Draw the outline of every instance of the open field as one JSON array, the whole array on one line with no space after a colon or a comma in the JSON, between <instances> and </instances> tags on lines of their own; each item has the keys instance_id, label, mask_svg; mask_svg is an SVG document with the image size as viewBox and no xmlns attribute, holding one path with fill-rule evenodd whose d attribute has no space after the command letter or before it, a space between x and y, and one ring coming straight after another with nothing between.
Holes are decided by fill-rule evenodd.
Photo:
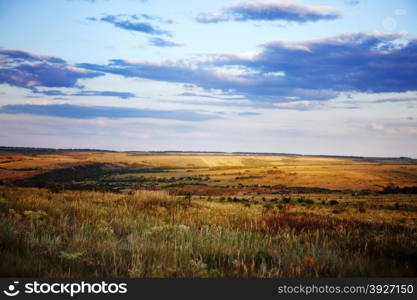
<instances>
[{"instance_id":1,"label":"open field","mask_svg":"<svg viewBox=\"0 0 417 300\"><path fill-rule=\"evenodd\" d=\"M96 152L80 151L44 152L40 151L26 152L3 150L0 155L0 276L31 276L70 277L74 276L147 277L286 277L417 276L417 163L411 159L348 158L276 155L184 153Z\"/></svg>"}]
</instances>

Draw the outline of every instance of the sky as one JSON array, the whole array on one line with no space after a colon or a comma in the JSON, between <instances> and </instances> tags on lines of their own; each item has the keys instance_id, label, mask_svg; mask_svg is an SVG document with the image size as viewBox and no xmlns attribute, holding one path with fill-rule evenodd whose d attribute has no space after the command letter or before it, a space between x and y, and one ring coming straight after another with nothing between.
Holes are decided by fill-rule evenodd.
<instances>
[{"instance_id":1,"label":"sky","mask_svg":"<svg viewBox=\"0 0 417 300\"><path fill-rule=\"evenodd\" d=\"M145 0L0 0L0 146L103 149L125 151L205 151L294 153L298 154L409 157L417 158L417 4L414 0L383 1L371 0L310 1L306 0L233 0L229 1Z\"/></svg>"}]
</instances>

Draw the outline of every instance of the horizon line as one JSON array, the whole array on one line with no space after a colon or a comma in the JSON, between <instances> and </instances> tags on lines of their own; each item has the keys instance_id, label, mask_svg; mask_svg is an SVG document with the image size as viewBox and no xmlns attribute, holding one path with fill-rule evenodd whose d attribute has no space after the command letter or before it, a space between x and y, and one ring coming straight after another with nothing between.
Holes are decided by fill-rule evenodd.
<instances>
[{"instance_id":1,"label":"horizon line","mask_svg":"<svg viewBox=\"0 0 417 300\"><path fill-rule=\"evenodd\" d=\"M417 160L417 158L413 157L405 156L376 156L354 155L321 154L305 154L293 153L279 152L235 151L209 151L187 150L109 150L105 149L85 148L66 148L44 147L11 146L0 146L0 150L11 149L17 149L39 151L72 151L89 152L87 151L96 152L105 152L128 153L181 153L185 154L189 153L218 154L229 154L256 155L287 156L296 156L319 157L351 158L360 159L394 159Z\"/></svg>"}]
</instances>

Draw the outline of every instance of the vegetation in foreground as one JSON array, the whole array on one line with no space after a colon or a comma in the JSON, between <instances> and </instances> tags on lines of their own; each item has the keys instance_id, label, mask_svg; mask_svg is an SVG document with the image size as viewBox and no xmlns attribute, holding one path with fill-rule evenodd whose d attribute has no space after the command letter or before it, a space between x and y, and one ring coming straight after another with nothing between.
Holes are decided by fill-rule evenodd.
<instances>
[{"instance_id":1,"label":"vegetation in foreground","mask_svg":"<svg viewBox=\"0 0 417 300\"><path fill-rule=\"evenodd\" d=\"M417 276L417 231L415 205L413 196L390 195L389 201L385 196L379 195L365 201L349 202L341 196L335 200L323 199L323 195L297 196L280 195L258 198L175 196L163 191L125 191L120 193L66 190L55 193L47 189L0 186L0 277L17 276L74 277L78 276L135 277L327 277L376 276Z\"/></svg>"}]
</instances>

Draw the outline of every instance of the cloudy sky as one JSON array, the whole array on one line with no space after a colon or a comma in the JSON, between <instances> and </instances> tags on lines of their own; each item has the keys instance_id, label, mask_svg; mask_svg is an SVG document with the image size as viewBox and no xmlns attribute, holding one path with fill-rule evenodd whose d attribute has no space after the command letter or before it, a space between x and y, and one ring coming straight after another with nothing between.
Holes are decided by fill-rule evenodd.
<instances>
[{"instance_id":1,"label":"cloudy sky","mask_svg":"<svg viewBox=\"0 0 417 300\"><path fill-rule=\"evenodd\" d=\"M0 0L0 146L16 146L126 150L173 150L266 152L312 154L378 156L417 156L417 1L342 0L338 1L317 0L201 1L177 0Z\"/></svg>"}]
</instances>

